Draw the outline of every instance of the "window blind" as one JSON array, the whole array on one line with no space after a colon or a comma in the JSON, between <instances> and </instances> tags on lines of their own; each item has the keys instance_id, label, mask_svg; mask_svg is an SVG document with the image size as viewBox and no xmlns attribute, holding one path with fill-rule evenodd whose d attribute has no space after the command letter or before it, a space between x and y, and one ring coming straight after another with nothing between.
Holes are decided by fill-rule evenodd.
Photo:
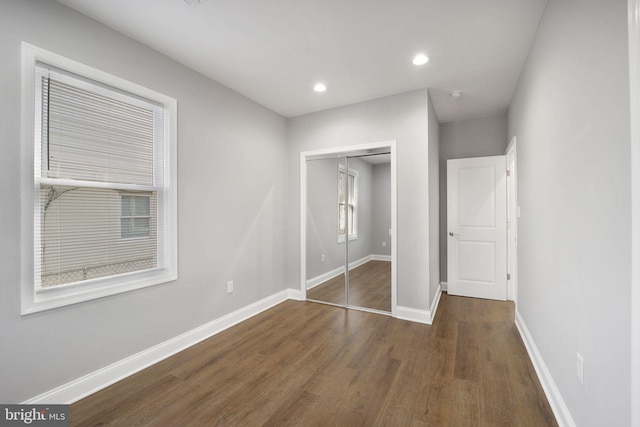
<instances>
[{"instance_id":1,"label":"window blind","mask_svg":"<svg viewBox=\"0 0 640 427\"><path fill-rule=\"evenodd\" d=\"M36 171L40 191L36 215L36 240L39 259L35 267L36 287L45 288L86 282L96 279L162 268L166 258L164 251L165 185L163 173L165 157L163 107L150 101L39 63L36 67L37 82L41 103L40 136L40 164Z\"/></svg>"}]
</instances>

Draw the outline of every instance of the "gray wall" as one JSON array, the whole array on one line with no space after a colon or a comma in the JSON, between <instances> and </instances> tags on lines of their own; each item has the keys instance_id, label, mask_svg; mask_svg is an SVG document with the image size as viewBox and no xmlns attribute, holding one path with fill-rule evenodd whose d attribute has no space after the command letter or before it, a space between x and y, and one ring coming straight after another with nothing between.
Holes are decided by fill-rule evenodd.
<instances>
[{"instance_id":1,"label":"gray wall","mask_svg":"<svg viewBox=\"0 0 640 427\"><path fill-rule=\"evenodd\" d=\"M429 308L431 297L429 287L429 180L428 167L424 166L429 163L428 140L428 94L426 89L297 117L289 120L289 143L288 168L290 175L286 210L293 213L299 211L299 153L316 149L349 146L367 143L396 140L398 163L398 305L424 310ZM296 215L291 215L288 219L286 247L286 279L289 286L295 289L300 289L300 223Z\"/></svg>"},{"instance_id":2,"label":"gray wall","mask_svg":"<svg viewBox=\"0 0 640 427\"><path fill-rule=\"evenodd\" d=\"M428 172L429 178L428 193L429 215L428 219L429 231L429 249L430 293L433 303L433 297L438 288L440 281L439 265L440 261L439 244L440 240L439 231L440 224L439 213L439 161L440 141L439 122L430 96L428 99Z\"/></svg>"},{"instance_id":3,"label":"gray wall","mask_svg":"<svg viewBox=\"0 0 640 427\"><path fill-rule=\"evenodd\" d=\"M630 298L631 244L629 91L626 0L549 0L509 111L509 135L517 137L518 173L518 195L521 212L519 223L519 258L518 309L577 426L630 426ZM584 386L579 383L576 373L576 355L578 351L584 358Z\"/></svg>"},{"instance_id":4,"label":"gray wall","mask_svg":"<svg viewBox=\"0 0 640 427\"><path fill-rule=\"evenodd\" d=\"M373 165L373 181L372 202L373 206L372 211L372 241L371 254L376 255L391 255L391 242L389 232L391 225L391 172L390 163ZM386 242L386 246L382 246L382 242Z\"/></svg>"},{"instance_id":5,"label":"gray wall","mask_svg":"<svg viewBox=\"0 0 640 427\"><path fill-rule=\"evenodd\" d=\"M344 243L339 245L337 235L337 209L338 197L337 192L338 180L337 174L339 163L344 165L344 160L332 158L307 161L307 207L306 230L307 239L306 252L306 278L311 279L332 270L345 265ZM321 261L322 255L326 256L325 261Z\"/></svg>"},{"instance_id":6,"label":"gray wall","mask_svg":"<svg viewBox=\"0 0 640 427\"><path fill-rule=\"evenodd\" d=\"M440 277L443 282L447 282L447 172L446 168L448 159L467 158L500 155L504 154L508 144L507 129L507 115L496 116L440 124L440 157L439 168L440 203L439 207L440 223Z\"/></svg>"},{"instance_id":7,"label":"gray wall","mask_svg":"<svg viewBox=\"0 0 640 427\"><path fill-rule=\"evenodd\" d=\"M311 160L307 162L307 258L306 262L307 274L307 279L311 279L345 265L345 242L338 242L338 213L337 208L338 204L337 183L338 159L325 159ZM372 242L373 208L373 188L372 165L356 158L350 158L348 169L358 171L357 230L357 239L349 240L349 263L371 255ZM341 159L340 164L344 165L345 161ZM324 253L325 261L320 260Z\"/></svg>"},{"instance_id":8,"label":"gray wall","mask_svg":"<svg viewBox=\"0 0 640 427\"><path fill-rule=\"evenodd\" d=\"M176 336L286 288L283 275L284 183L287 168L286 119L90 19L49 0L3 0L0 16L0 142L1 146L0 165L0 285L0 402L21 402ZM178 99L179 281L26 316L20 317L20 206L21 192L19 183L21 139L20 122L21 93L20 44L23 40ZM226 295L227 280L235 280L235 293Z\"/></svg>"}]
</instances>

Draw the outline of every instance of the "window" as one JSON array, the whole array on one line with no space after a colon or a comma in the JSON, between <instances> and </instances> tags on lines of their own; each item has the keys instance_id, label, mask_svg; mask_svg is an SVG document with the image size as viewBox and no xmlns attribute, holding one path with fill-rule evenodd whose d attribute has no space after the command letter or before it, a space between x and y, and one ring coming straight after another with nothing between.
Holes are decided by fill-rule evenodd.
<instances>
[{"instance_id":1,"label":"window","mask_svg":"<svg viewBox=\"0 0 640 427\"><path fill-rule=\"evenodd\" d=\"M125 239L132 238L145 238L151 236L151 193L144 195L121 194L121 215L120 219L121 225L121 238Z\"/></svg>"},{"instance_id":2,"label":"window","mask_svg":"<svg viewBox=\"0 0 640 427\"><path fill-rule=\"evenodd\" d=\"M30 286L23 285L23 313L46 309L165 282L176 279L175 150L175 100L26 44L24 50L30 69L24 75L32 77L33 89L25 91L31 94L34 114L31 140L34 170L31 186L35 192L32 205L33 229L33 248Z\"/></svg>"},{"instance_id":3,"label":"window","mask_svg":"<svg viewBox=\"0 0 640 427\"><path fill-rule=\"evenodd\" d=\"M345 242L345 234L348 230L348 235L350 240L357 239L357 195L358 175L357 171L350 169L346 172L344 166L340 165L338 172L338 242Z\"/></svg>"}]
</instances>

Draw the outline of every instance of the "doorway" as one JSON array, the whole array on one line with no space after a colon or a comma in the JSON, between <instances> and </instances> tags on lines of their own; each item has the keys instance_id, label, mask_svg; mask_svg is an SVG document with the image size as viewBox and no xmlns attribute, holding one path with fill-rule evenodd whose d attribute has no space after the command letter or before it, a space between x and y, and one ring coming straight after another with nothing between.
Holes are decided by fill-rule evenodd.
<instances>
[{"instance_id":1,"label":"doorway","mask_svg":"<svg viewBox=\"0 0 640 427\"><path fill-rule=\"evenodd\" d=\"M306 300L385 314L394 314L396 310L396 270L395 259L396 183L395 142L388 142L301 153L301 290Z\"/></svg>"}]
</instances>

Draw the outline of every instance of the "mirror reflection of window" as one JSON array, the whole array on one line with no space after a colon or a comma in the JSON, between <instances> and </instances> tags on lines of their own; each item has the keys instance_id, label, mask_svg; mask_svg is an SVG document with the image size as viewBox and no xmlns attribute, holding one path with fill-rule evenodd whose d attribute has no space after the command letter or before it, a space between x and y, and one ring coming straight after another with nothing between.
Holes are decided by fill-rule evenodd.
<instances>
[{"instance_id":1,"label":"mirror reflection of window","mask_svg":"<svg viewBox=\"0 0 640 427\"><path fill-rule=\"evenodd\" d=\"M354 170L350 169L346 171L343 165L340 164L338 174L338 238L339 242L343 242L345 238L346 229L348 225L349 240L357 239L357 192L358 172Z\"/></svg>"}]
</instances>

